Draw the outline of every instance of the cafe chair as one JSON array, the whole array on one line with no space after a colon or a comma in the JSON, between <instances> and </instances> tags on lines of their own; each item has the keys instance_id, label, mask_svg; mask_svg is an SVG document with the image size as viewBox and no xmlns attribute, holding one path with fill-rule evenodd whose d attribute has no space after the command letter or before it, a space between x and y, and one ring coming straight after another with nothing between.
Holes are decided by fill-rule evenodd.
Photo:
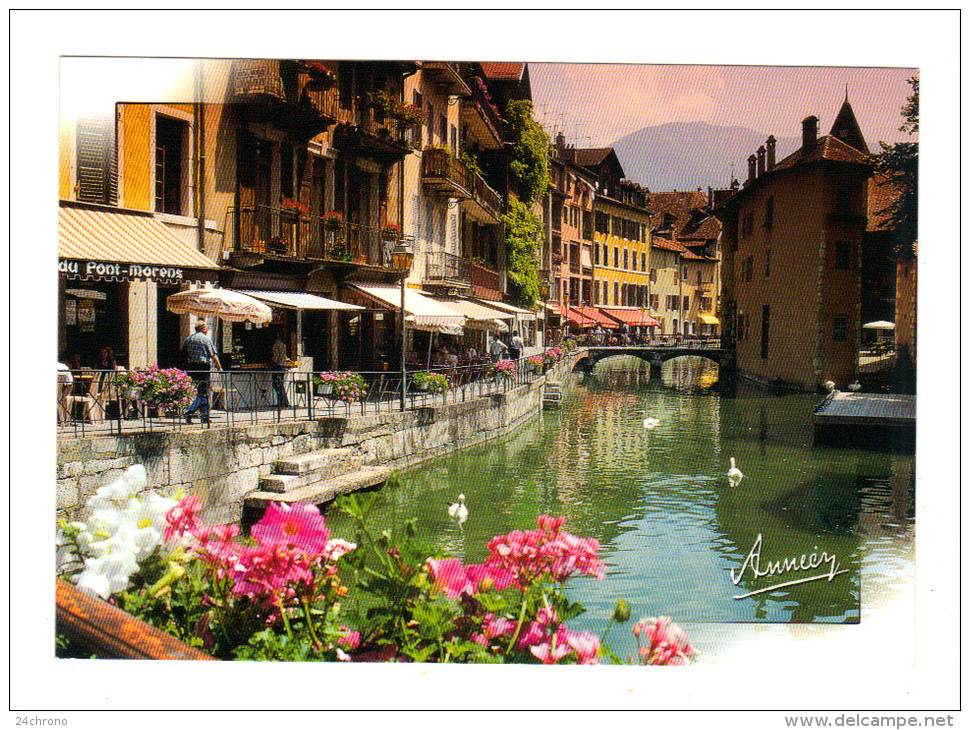
<instances>
[{"instance_id":1,"label":"cafe chair","mask_svg":"<svg viewBox=\"0 0 970 730\"><path fill-rule=\"evenodd\" d=\"M99 386L93 377L87 387L86 394L82 395L71 392L73 385L67 385L63 397L63 405L71 420L80 420L89 421L93 423L104 421L104 410L97 398L100 392Z\"/></svg>"}]
</instances>

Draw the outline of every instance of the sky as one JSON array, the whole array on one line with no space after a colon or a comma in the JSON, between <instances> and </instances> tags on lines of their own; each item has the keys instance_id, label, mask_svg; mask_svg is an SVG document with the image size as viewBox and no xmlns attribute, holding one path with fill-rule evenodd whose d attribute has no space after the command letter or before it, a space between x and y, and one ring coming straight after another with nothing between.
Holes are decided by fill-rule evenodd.
<instances>
[{"instance_id":1,"label":"sky","mask_svg":"<svg viewBox=\"0 0 970 730\"><path fill-rule=\"evenodd\" d=\"M607 146L617 139L644 127L668 123L700 121L719 126L739 126L779 137L800 137L802 119L813 114L820 119L819 132L826 135L848 91L849 99L870 148L877 148L876 141L896 142L909 138L897 129L903 121L900 110L912 88L905 81L919 71L912 68L881 68L752 66L529 63L529 68L537 119L549 130L563 131L569 142L578 146Z\"/></svg>"}]
</instances>

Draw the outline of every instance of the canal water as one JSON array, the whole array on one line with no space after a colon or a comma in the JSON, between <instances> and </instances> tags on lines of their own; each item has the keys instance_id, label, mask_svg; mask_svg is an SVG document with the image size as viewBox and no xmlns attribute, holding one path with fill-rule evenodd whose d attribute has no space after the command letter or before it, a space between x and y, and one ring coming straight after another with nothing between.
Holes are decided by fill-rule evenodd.
<instances>
[{"instance_id":1,"label":"canal water","mask_svg":"<svg viewBox=\"0 0 970 730\"><path fill-rule=\"evenodd\" d=\"M651 380L646 364L634 358L613 358L600 363L592 375L572 374L575 382L558 410L549 410L507 437L429 461L402 472L401 485L382 489L373 523L379 529L417 517L418 532L464 563L482 562L490 537L517 529L534 529L539 514L566 515L568 532L598 539L607 568L605 581L582 577L571 581L571 596L585 605L588 612L570 624L602 633L619 597L631 603L634 617L665 614L686 627L722 623L856 623L863 614L861 604L889 593L912 575L914 530L914 456L904 454L812 446L811 413L821 396L807 394L777 395L740 384L735 398L721 398L716 389L717 366L701 358L681 358L665 364L660 380ZM446 506L463 492L470 515L461 527L448 518ZM624 657L633 647L628 627L611 630L610 639ZM698 630L701 651L717 651L717 631ZM349 525L335 514L327 522L337 534L349 534ZM745 476L735 485L727 478L731 456ZM644 428L644 418L660 419L655 429Z\"/></svg>"}]
</instances>

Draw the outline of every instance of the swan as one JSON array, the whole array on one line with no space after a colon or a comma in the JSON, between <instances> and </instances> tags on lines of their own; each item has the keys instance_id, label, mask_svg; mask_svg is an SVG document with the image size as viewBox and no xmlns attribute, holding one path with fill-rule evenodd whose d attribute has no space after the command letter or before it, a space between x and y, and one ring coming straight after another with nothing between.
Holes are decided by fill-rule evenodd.
<instances>
[{"instance_id":1,"label":"swan","mask_svg":"<svg viewBox=\"0 0 970 730\"><path fill-rule=\"evenodd\" d=\"M457 503L449 503L448 508L448 513L450 517L457 519L460 524L466 522L468 515L468 510L464 503L465 498L465 494L459 494Z\"/></svg>"},{"instance_id":2,"label":"swan","mask_svg":"<svg viewBox=\"0 0 970 730\"><path fill-rule=\"evenodd\" d=\"M727 474L729 479L733 485L739 484L744 475L736 466L735 458L730 456L730 461L731 467Z\"/></svg>"},{"instance_id":3,"label":"swan","mask_svg":"<svg viewBox=\"0 0 970 730\"><path fill-rule=\"evenodd\" d=\"M660 424L660 420L656 418L646 418L643 422L643 427L646 429L652 429L656 427Z\"/></svg>"},{"instance_id":4,"label":"swan","mask_svg":"<svg viewBox=\"0 0 970 730\"><path fill-rule=\"evenodd\" d=\"M848 389L853 392L857 392L862 389L862 385L857 380L852 383L848 385Z\"/></svg>"}]
</instances>

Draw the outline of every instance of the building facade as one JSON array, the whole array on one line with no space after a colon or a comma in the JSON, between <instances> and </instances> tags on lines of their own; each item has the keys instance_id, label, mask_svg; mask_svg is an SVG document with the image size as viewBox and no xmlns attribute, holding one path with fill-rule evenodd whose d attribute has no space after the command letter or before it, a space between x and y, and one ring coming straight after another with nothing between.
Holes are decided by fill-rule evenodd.
<instances>
[{"instance_id":1,"label":"building facade","mask_svg":"<svg viewBox=\"0 0 970 730\"><path fill-rule=\"evenodd\" d=\"M736 349L739 372L757 380L813 390L830 380L843 388L856 377L860 326L861 248L867 221L867 193L871 167L867 161L868 149L847 99L827 136L818 137L818 119L813 116L802 121L802 147L776 164L773 137L748 160L748 178L741 190L714 211L723 224L723 317L726 343Z\"/></svg>"}]
</instances>

